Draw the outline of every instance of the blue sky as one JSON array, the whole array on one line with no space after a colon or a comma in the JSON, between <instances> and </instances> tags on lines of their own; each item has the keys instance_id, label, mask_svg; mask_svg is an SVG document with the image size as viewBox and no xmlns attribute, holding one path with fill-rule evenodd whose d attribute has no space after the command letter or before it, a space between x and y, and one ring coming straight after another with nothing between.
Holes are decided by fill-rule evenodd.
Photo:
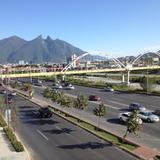
<instances>
[{"instance_id":1,"label":"blue sky","mask_svg":"<svg viewBox=\"0 0 160 160\"><path fill-rule=\"evenodd\" d=\"M0 0L0 39L15 35L22 37L27 40L31 40L41 34L45 37L49 34L53 39L58 38L64 40L86 51L105 51L115 56L133 55L137 55L140 50L151 48L160 48L160 0Z\"/></svg>"}]
</instances>

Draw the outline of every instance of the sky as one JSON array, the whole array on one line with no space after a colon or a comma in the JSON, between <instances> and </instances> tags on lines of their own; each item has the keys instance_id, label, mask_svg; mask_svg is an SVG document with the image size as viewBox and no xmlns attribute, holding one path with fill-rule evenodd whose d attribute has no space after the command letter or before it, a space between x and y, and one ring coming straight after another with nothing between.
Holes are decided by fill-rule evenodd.
<instances>
[{"instance_id":1,"label":"sky","mask_svg":"<svg viewBox=\"0 0 160 160\"><path fill-rule=\"evenodd\" d=\"M58 38L68 42L81 49L88 52L102 51L114 56L136 55L145 50L156 50L160 48L160 0L0 0L0 39L6 38L15 35L23 38L27 40L31 40L40 35L42 35L45 39L48 34L54 39Z\"/></svg>"}]
</instances>

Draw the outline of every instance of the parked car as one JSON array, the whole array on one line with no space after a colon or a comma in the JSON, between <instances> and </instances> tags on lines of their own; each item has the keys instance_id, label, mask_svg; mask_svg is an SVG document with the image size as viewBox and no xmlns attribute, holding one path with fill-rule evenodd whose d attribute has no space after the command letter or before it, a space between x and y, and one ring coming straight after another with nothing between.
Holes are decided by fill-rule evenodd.
<instances>
[{"instance_id":1,"label":"parked car","mask_svg":"<svg viewBox=\"0 0 160 160\"><path fill-rule=\"evenodd\" d=\"M44 107L46 108L40 108L38 111L38 116L41 118L50 118L52 115L52 113L48 107Z\"/></svg>"},{"instance_id":2,"label":"parked car","mask_svg":"<svg viewBox=\"0 0 160 160\"><path fill-rule=\"evenodd\" d=\"M133 112L122 112L124 113L120 113L119 116L119 120L122 122L127 122L132 113ZM140 125L141 124L143 123L141 118L139 117L137 117L137 121Z\"/></svg>"},{"instance_id":3,"label":"parked car","mask_svg":"<svg viewBox=\"0 0 160 160\"><path fill-rule=\"evenodd\" d=\"M101 97L97 95L90 95L89 98L90 101L100 101L101 99Z\"/></svg>"},{"instance_id":4,"label":"parked car","mask_svg":"<svg viewBox=\"0 0 160 160\"><path fill-rule=\"evenodd\" d=\"M159 116L160 116L160 109L158 109L154 111L154 115L155 114Z\"/></svg>"},{"instance_id":5,"label":"parked car","mask_svg":"<svg viewBox=\"0 0 160 160\"><path fill-rule=\"evenodd\" d=\"M140 111L138 114L139 117L143 120L149 122L158 122L159 121L159 117L151 112L149 111Z\"/></svg>"},{"instance_id":6,"label":"parked car","mask_svg":"<svg viewBox=\"0 0 160 160\"><path fill-rule=\"evenodd\" d=\"M129 105L129 109L133 111L133 110L144 111L146 110L146 108L140 104L138 103L132 103Z\"/></svg>"},{"instance_id":7,"label":"parked car","mask_svg":"<svg viewBox=\"0 0 160 160\"><path fill-rule=\"evenodd\" d=\"M105 87L104 90L109 92L113 92L115 90L113 88L109 87Z\"/></svg>"}]
</instances>

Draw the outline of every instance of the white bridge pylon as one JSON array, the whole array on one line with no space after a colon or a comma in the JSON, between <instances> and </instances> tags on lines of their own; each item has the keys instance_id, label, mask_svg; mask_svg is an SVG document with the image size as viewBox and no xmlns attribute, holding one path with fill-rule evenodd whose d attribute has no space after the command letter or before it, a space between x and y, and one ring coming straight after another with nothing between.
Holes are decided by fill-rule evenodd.
<instances>
[{"instance_id":1,"label":"white bridge pylon","mask_svg":"<svg viewBox=\"0 0 160 160\"><path fill-rule=\"evenodd\" d=\"M143 56L149 53L144 53L139 55L138 55L132 63L131 61L131 65L132 65L137 61ZM160 53L156 52L149 52L156 55L160 58Z\"/></svg>"},{"instance_id":2,"label":"white bridge pylon","mask_svg":"<svg viewBox=\"0 0 160 160\"><path fill-rule=\"evenodd\" d=\"M99 54L105 57L111 57L112 60L116 63L119 68L126 68L126 66L116 58L105 52L96 52L99 56ZM78 60L84 57L89 54L92 55L94 54L87 52L79 56L66 66L65 66L61 72L65 72L66 71L70 68L71 68L72 65Z\"/></svg>"},{"instance_id":3,"label":"white bridge pylon","mask_svg":"<svg viewBox=\"0 0 160 160\"><path fill-rule=\"evenodd\" d=\"M89 54L88 52L85 53L79 56L66 66L65 66L61 72L67 71L76 61Z\"/></svg>"}]
</instances>

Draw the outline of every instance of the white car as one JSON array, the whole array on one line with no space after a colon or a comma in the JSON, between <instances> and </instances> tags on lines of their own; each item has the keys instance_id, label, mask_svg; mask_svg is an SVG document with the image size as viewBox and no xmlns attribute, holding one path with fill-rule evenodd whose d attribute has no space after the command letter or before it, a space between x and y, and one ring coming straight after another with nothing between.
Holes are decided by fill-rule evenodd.
<instances>
[{"instance_id":1,"label":"white car","mask_svg":"<svg viewBox=\"0 0 160 160\"><path fill-rule=\"evenodd\" d=\"M62 85L55 83L57 84L54 84L52 88L55 89L62 89L63 88Z\"/></svg>"},{"instance_id":2,"label":"white car","mask_svg":"<svg viewBox=\"0 0 160 160\"><path fill-rule=\"evenodd\" d=\"M75 88L75 87L71 85L67 85L69 86L66 86L66 89L74 90Z\"/></svg>"},{"instance_id":3,"label":"white car","mask_svg":"<svg viewBox=\"0 0 160 160\"><path fill-rule=\"evenodd\" d=\"M138 115L142 120L149 122L159 122L159 117L151 112L149 111L140 111Z\"/></svg>"},{"instance_id":4,"label":"white car","mask_svg":"<svg viewBox=\"0 0 160 160\"><path fill-rule=\"evenodd\" d=\"M119 116L119 120L122 122L127 122L132 113L133 112L122 112L124 113L120 113ZM140 125L141 124L143 123L141 118L139 117L137 117L137 121Z\"/></svg>"},{"instance_id":5,"label":"white car","mask_svg":"<svg viewBox=\"0 0 160 160\"><path fill-rule=\"evenodd\" d=\"M104 90L109 92L113 92L115 90L113 88L109 87L105 87Z\"/></svg>"},{"instance_id":6,"label":"white car","mask_svg":"<svg viewBox=\"0 0 160 160\"><path fill-rule=\"evenodd\" d=\"M16 96L17 93L14 91L12 91L11 95L14 96Z\"/></svg>"}]
</instances>

